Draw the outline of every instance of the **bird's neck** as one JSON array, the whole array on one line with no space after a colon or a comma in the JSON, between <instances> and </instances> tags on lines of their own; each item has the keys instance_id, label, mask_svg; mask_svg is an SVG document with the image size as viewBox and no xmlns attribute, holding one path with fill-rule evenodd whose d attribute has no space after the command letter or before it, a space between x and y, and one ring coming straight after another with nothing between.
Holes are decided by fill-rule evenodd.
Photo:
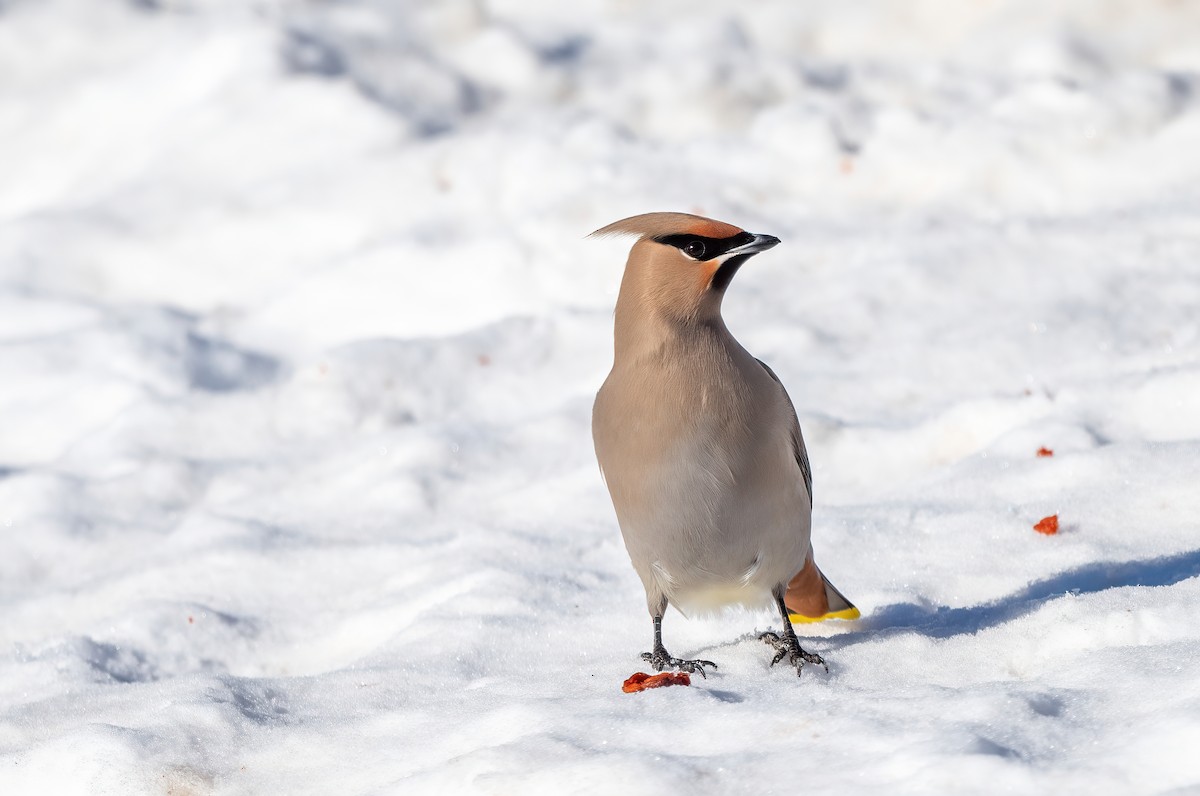
<instances>
[{"instance_id":1,"label":"bird's neck","mask_svg":"<svg viewBox=\"0 0 1200 796\"><path fill-rule=\"evenodd\" d=\"M705 340L711 342L708 338L722 339L729 335L719 312L682 315L659 311L643 302L627 302L619 299L615 314L614 353L616 363L628 363L643 359L662 357L674 349Z\"/></svg>"},{"instance_id":2,"label":"bird's neck","mask_svg":"<svg viewBox=\"0 0 1200 796\"><path fill-rule=\"evenodd\" d=\"M698 281L691 274L670 272L665 277L662 268L654 268L652 263L636 262L631 258L623 276L615 312L615 353L617 363L654 355L675 344L684 343L715 330L725 330L720 310L724 291L716 291Z\"/></svg>"}]
</instances>

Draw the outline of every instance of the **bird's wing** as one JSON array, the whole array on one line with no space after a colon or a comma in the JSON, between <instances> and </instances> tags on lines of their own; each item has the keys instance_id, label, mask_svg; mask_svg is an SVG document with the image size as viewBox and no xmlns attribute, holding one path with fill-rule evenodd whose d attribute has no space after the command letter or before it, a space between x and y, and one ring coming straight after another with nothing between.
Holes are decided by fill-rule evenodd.
<instances>
[{"instance_id":1,"label":"bird's wing","mask_svg":"<svg viewBox=\"0 0 1200 796\"><path fill-rule=\"evenodd\" d=\"M800 429L798 418L793 405L781 381L771 368L762 361L756 359L766 372L779 386L791 413L791 426L790 430L793 452L805 483L810 502L810 509L812 506L813 498L811 469L806 449Z\"/></svg>"},{"instance_id":2,"label":"bird's wing","mask_svg":"<svg viewBox=\"0 0 1200 796\"><path fill-rule=\"evenodd\" d=\"M824 575L816 566L810 544L804 567L789 582L784 602L788 608L789 621L796 623L820 622L829 619L858 619L862 614ZM812 502L812 476L807 454L795 409L778 376L762 360L757 360L771 378L780 386L792 415L791 434L793 450L810 498L810 509Z\"/></svg>"}]
</instances>

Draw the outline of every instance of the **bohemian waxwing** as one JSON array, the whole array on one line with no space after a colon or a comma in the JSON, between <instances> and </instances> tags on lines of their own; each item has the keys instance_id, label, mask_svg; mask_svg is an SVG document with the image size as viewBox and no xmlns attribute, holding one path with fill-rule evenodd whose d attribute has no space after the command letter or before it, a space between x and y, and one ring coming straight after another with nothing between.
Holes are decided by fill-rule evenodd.
<instances>
[{"instance_id":1,"label":"bohemian waxwing","mask_svg":"<svg viewBox=\"0 0 1200 796\"><path fill-rule=\"evenodd\" d=\"M727 330L720 313L724 293L735 273L750 257L780 243L774 236L752 234L728 224L682 213L651 213L621 220L596 231L593 235L632 235L638 238L629 255L615 309L615 362L595 401L593 419L595 449L631 561L643 583L654 628L654 650L641 656L660 672L667 666L702 674L711 661L676 659L662 645L661 622L669 603L684 613L712 611L728 605L776 605L782 615L784 634L766 633L761 637L777 650L772 666L786 656L799 673L806 662L824 664L822 657L802 650L791 622L858 617L859 611L826 580L814 562L810 544L812 475L796 414L787 393L771 369L748 353Z\"/></svg>"}]
</instances>

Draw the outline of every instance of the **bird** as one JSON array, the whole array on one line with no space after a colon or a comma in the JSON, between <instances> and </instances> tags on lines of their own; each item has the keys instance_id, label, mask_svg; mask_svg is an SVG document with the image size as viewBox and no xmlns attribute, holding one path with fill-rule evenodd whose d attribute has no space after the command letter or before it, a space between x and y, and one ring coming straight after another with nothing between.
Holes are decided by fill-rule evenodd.
<instances>
[{"instance_id":1,"label":"bird","mask_svg":"<svg viewBox=\"0 0 1200 796\"><path fill-rule=\"evenodd\" d=\"M798 676L807 663L829 668L821 656L802 649L792 623L859 617L859 610L826 578L815 563L811 543L812 473L797 415L784 386L771 368L750 354L729 331L721 315L722 301L733 277L750 258L781 243L776 236L750 233L734 225L686 213L656 212L625 218L594 231L591 236L635 236L625 267L614 312L614 362L594 401L592 423L595 452L630 560L643 585L653 628L653 648L640 656L659 672L667 668L705 675L705 667L718 668L712 660L675 658L662 642L662 620L669 604L686 616L710 613L732 606L775 607L782 617L783 633L765 632L759 637L776 651L771 667L786 657Z\"/></svg>"}]
</instances>

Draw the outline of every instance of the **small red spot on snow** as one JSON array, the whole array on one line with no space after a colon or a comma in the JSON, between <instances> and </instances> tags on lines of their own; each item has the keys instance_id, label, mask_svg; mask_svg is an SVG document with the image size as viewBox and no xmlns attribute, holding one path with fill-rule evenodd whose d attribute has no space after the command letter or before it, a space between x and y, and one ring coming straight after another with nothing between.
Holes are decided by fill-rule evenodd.
<instances>
[{"instance_id":1,"label":"small red spot on snow","mask_svg":"<svg viewBox=\"0 0 1200 796\"><path fill-rule=\"evenodd\" d=\"M485 367L491 365L491 358L486 354L479 354L477 357L477 361L479 365Z\"/></svg>"},{"instance_id":2,"label":"small red spot on snow","mask_svg":"<svg viewBox=\"0 0 1200 796\"><path fill-rule=\"evenodd\" d=\"M1054 451L1050 449L1043 446L1038 449L1036 453L1037 457L1050 457L1054 455Z\"/></svg>"},{"instance_id":3,"label":"small red spot on snow","mask_svg":"<svg viewBox=\"0 0 1200 796\"><path fill-rule=\"evenodd\" d=\"M1058 534L1059 527L1058 516L1055 514L1043 518L1033 526L1034 530L1041 534L1050 535Z\"/></svg>"},{"instance_id":4,"label":"small red spot on snow","mask_svg":"<svg viewBox=\"0 0 1200 796\"><path fill-rule=\"evenodd\" d=\"M195 619L191 616L187 616L187 621L189 624L193 624Z\"/></svg>"}]
</instances>

